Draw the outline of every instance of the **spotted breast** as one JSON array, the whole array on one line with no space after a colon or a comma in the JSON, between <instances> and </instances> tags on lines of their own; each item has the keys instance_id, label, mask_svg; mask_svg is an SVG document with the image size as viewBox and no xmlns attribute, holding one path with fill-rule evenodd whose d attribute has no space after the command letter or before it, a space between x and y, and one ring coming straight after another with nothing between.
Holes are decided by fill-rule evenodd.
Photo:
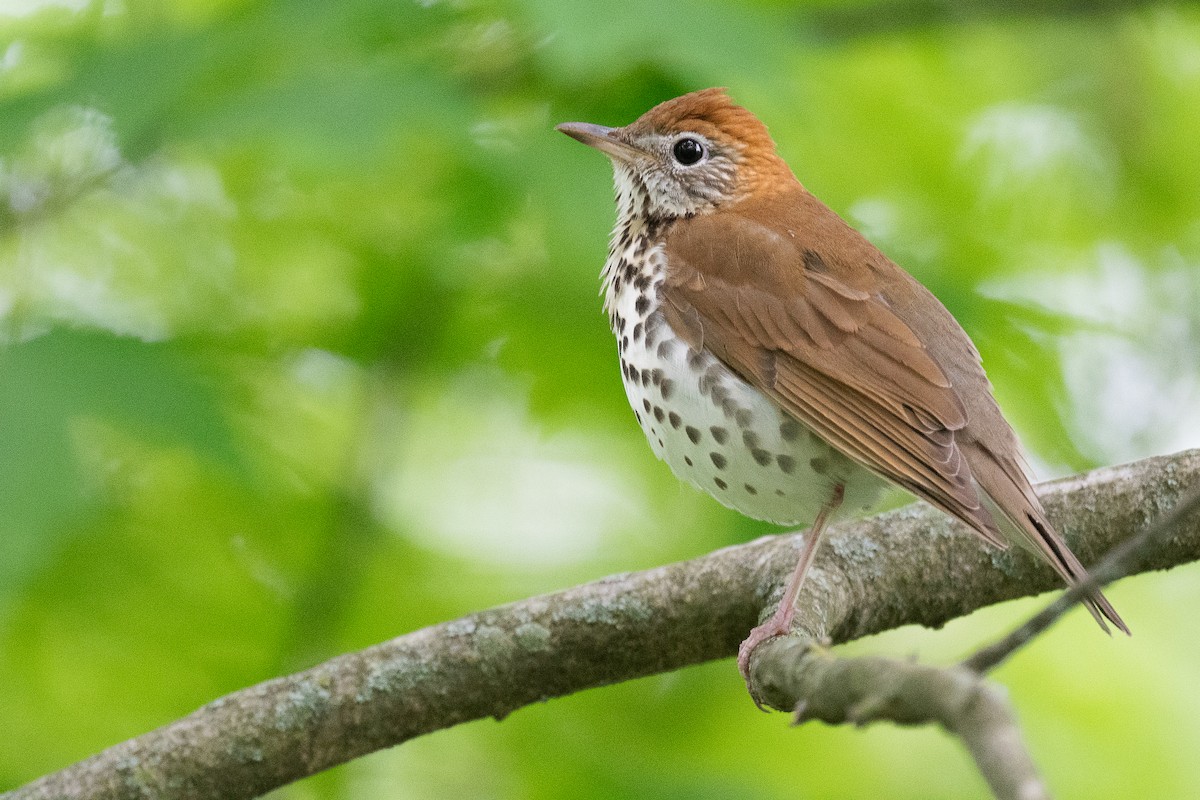
<instances>
[{"instance_id":1,"label":"spotted breast","mask_svg":"<svg viewBox=\"0 0 1200 800\"><path fill-rule=\"evenodd\" d=\"M602 276L607 316L618 344L623 382L630 405L655 454L670 466L676 476L709 493L723 504L753 518L786 525L811 522L838 485L845 487L844 508L865 509L875 502L886 483L853 462L782 409L709 352L692 348L665 320L660 291L669 269L663 245L674 223L645 214L645 188L618 172L617 200L620 211Z\"/></svg>"}]
</instances>

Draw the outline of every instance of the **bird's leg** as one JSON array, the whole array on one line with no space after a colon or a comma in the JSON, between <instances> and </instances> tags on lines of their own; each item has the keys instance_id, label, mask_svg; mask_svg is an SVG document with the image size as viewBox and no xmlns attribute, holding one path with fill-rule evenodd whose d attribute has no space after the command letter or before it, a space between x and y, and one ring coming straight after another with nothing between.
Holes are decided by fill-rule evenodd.
<instances>
[{"instance_id":1,"label":"bird's leg","mask_svg":"<svg viewBox=\"0 0 1200 800\"><path fill-rule=\"evenodd\" d=\"M795 613L795 602L813 560L829 517L840 507L844 497L844 484L837 484L826 504L822 507L813 524L805 536L797 564L775 613L764 623L754 628L739 647L738 662L739 669L756 703L762 708L749 682L749 659L754 649L768 639L789 633L792 620Z\"/></svg>"}]
</instances>

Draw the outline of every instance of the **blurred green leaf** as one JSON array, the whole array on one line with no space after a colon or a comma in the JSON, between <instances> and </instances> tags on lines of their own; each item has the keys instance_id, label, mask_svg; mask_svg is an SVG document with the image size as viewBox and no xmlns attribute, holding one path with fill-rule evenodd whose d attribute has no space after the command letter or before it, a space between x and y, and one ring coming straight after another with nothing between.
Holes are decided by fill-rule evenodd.
<instances>
[{"instance_id":1,"label":"blurred green leaf","mask_svg":"<svg viewBox=\"0 0 1200 800\"><path fill-rule=\"evenodd\" d=\"M185 447L232 470L246 467L224 415L219 395L202 359L175 343L149 343L96 331L61 329L0 349L0 516L6 553L0 561L0 586L11 592L19 587L17 578L54 550L56 540L69 532L68 524L96 501L88 490L96 481L80 473L73 436L77 422L85 418L109 421L150 442L165 446Z\"/></svg>"}]
</instances>

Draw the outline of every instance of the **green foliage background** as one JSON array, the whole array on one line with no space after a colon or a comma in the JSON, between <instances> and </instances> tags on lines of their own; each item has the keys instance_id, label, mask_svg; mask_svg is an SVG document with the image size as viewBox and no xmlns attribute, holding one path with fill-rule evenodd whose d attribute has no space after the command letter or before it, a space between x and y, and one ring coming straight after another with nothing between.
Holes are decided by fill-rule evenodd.
<instances>
[{"instance_id":1,"label":"green foliage background","mask_svg":"<svg viewBox=\"0 0 1200 800\"><path fill-rule=\"evenodd\" d=\"M976 338L1000 398L1044 477L1199 444L1200 12L1188 5L910 2L573 2L537 0L278 2L215 0L50 3L0 2L0 636L0 789L12 787L177 717L220 695L336 654L475 610L622 571L641 569L770 532L676 482L644 445L628 411L595 290L613 213L608 165L551 129L565 119L623 125L661 99L719 84L765 119L801 180L934 290ZM955 743L937 731L788 729L784 719L755 713L729 661L583 694L431 736L278 791L276 798L424 798L985 797L985 787ZM1200 596L1195 567L1126 581L1110 593L1136 635L1108 642L1078 613L1002 670L1038 760L1063 798L1184 797L1200 784L1199 640L1188 633ZM1028 601L985 610L940 632L900 631L846 648L950 661L999 633L1038 605Z\"/></svg>"}]
</instances>

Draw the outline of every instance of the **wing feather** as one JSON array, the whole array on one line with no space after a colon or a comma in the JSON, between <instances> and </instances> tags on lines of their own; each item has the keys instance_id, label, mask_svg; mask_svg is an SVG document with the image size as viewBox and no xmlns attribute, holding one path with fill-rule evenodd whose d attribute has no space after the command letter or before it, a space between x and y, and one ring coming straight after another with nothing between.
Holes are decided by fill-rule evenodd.
<instances>
[{"instance_id":1,"label":"wing feather","mask_svg":"<svg viewBox=\"0 0 1200 800\"><path fill-rule=\"evenodd\" d=\"M970 468L953 435L967 424L964 406L947 377L910 328L891 309L885 299L854 286L829 271L839 265L835 253L800 252L792 240L744 216L689 219L673 230L667 241L668 274L662 289L668 321L684 338L702 336L704 345L788 412L857 462L962 520L993 544L1005 546L993 519L978 497Z\"/></svg>"}]
</instances>

